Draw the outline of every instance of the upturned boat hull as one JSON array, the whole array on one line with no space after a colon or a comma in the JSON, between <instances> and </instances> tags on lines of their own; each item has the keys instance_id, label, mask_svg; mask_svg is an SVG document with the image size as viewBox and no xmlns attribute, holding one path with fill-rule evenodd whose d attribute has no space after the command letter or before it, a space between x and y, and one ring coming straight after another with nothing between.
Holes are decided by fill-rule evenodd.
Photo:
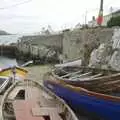
<instances>
[{"instance_id":1,"label":"upturned boat hull","mask_svg":"<svg viewBox=\"0 0 120 120\"><path fill-rule=\"evenodd\" d=\"M79 87L79 88L70 85L59 83L61 82L49 80L44 80L44 85L53 92L62 98L67 102L73 107L77 109L83 109L90 113L94 113L97 116L103 118L101 119L110 120L119 120L120 118L120 98L118 97L111 96L97 93L89 91L85 89Z\"/></svg>"}]
</instances>

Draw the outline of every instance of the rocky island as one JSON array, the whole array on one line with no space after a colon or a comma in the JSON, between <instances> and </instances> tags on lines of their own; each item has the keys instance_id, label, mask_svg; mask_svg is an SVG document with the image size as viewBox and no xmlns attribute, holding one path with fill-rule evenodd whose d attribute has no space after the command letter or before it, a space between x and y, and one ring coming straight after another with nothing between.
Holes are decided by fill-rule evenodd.
<instances>
[{"instance_id":1,"label":"rocky island","mask_svg":"<svg viewBox=\"0 0 120 120\"><path fill-rule=\"evenodd\" d=\"M1 30L0 31L0 35L11 35L11 34L5 31Z\"/></svg>"}]
</instances>

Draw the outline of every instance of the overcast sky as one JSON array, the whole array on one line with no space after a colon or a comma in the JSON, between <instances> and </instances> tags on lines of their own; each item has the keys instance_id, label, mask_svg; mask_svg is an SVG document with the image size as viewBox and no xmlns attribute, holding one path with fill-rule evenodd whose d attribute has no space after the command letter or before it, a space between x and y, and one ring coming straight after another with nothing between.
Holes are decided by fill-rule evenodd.
<instances>
[{"instance_id":1,"label":"overcast sky","mask_svg":"<svg viewBox=\"0 0 120 120\"><path fill-rule=\"evenodd\" d=\"M40 31L42 27L47 27L48 24L51 25L54 30L58 30L63 29L68 27L72 28L73 27L78 23L84 23L85 19L85 15L87 15L87 21L91 20L92 18L92 16L97 16L100 4L100 0L0 0L0 29L5 30L11 33L25 33L38 32ZM106 14L110 12L110 7L112 6L114 10L118 9L120 5L120 0L104 0L104 14Z\"/></svg>"}]
</instances>

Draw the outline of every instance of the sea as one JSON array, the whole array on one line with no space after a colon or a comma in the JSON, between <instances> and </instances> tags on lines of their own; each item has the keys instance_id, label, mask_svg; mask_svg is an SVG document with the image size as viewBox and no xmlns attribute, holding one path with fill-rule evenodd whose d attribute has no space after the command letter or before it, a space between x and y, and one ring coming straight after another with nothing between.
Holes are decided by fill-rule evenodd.
<instances>
[{"instance_id":1,"label":"sea","mask_svg":"<svg viewBox=\"0 0 120 120\"><path fill-rule=\"evenodd\" d=\"M0 56L0 68L13 67L11 66L18 65L16 59L14 57L13 59L2 56Z\"/></svg>"},{"instance_id":2,"label":"sea","mask_svg":"<svg viewBox=\"0 0 120 120\"><path fill-rule=\"evenodd\" d=\"M0 45L9 45L11 43L16 43L19 39L19 38L23 36L21 35L1 35L0 38ZM0 55L0 70L1 68L10 67L15 65L19 65L18 64L16 60L16 58L11 58L13 59L3 56L5 55Z\"/></svg>"},{"instance_id":3,"label":"sea","mask_svg":"<svg viewBox=\"0 0 120 120\"><path fill-rule=\"evenodd\" d=\"M0 35L0 45L9 45L11 43L16 43L18 41L16 40L20 40L18 39L24 35Z\"/></svg>"}]
</instances>

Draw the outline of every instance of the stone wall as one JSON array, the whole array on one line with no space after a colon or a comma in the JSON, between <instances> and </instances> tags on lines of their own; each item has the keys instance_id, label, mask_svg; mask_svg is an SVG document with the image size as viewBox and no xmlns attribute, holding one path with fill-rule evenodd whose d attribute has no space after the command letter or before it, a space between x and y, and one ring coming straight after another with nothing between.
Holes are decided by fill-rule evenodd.
<instances>
[{"instance_id":1,"label":"stone wall","mask_svg":"<svg viewBox=\"0 0 120 120\"><path fill-rule=\"evenodd\" d=\"M62 52L63 43L62 45L63 38L63 34L53 34L55 35L51 34L53 35L42 35L28 36L24 36L18 41L17 46L19 53L20 51L20 57L21 55L24 56L28 56L29 59L38 59L43 61L47 60L46 61L50 60L48 61L58 61L59 57L59 54L63 53ZM26 60L26 57L25 58Z\"/></svg>"},{"instance_id":2,"label":"stone wall","mask_svg":"<svg viewBox=\"0 0 120 120\"><path fill-rule=\"evenodd\" d=\"M113 33L113 29L105 28L96 28L94 29L83 29L85 30L76 29L72 31L65 31L63 35L63 56L66 61L77 59L81 59L87 63L88 63L90 56L91 53L93 49L97 48L100 44L105 42L105 43L111 40L112 38Z\"/></svg>"},{"instance_id":3,"label":"stone wall","mask_svg":"<svg viewBox=\"0 0 120 120\"><path fill-rule=\"evenodd\" d=\"M113 34L114 29L112 28L95 28L93 29L81 29L67 30L60 34L52 35L44 35L30 36L26 36L22 37L20 42L18 44L18 48L25 53L33 53L31 54L41 56L43 57L44 55L45 57L48 52L48 51L52 51L52 53L54 53L54 50L50 48L54 48L58 51L61 51L63 55L63 57L62 55L64 61L72 61L78 59L83 59L81 60L85 62L83 64L89 65L90 56L92 52L96 47L97 49L99 45L103 43L108 43L111 41ZM54 54L58 53L57 51L56 53Z\"/></svg>"},{"instance_id":4,"label":"stone wall","mask_svg":"<svg viewBox=\"0 0 120 120\"><path fill-rule=\"evenodd\" d=\"M12 45L14 46L10 45L0 45L0 56L4 56L12 58L15 58L16 56L16 52L15 52L17 48L15 47L17 46Z\"/></svg>"},{"instance_id":5,"label":"stone wall","mask_svg":"<svg viewBox=\"0 0 120 120\"><path fill-rule=\"evenodd\" d=\"M27 42L31 44L31 45L40 46L48 46L53 47L53 46L57 47L61 49L62 48L62 44L63 36L62 34L55 34L53 35L43 35L29 36L23 36L21 39L21 41Z\"/></svg>"}]
</instances>

